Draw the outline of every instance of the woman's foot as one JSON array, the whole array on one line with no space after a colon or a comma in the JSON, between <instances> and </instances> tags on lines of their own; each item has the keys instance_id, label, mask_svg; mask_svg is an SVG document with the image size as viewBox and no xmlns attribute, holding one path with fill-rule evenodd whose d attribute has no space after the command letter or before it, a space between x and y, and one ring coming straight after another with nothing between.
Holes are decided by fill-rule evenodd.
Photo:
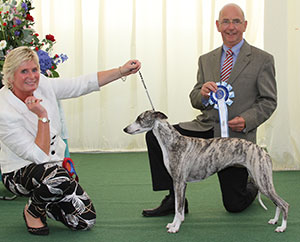
<instances>
[{"instance_id":1,"label":"woman's foot","mask_svg":"<svg viewBox=\"0 0 300 242\"><path fill-rule=\"evenodd\" d=\"M49 233L49 229L46 223L42 223L44 222L40 219L42 218L36 218L31 215L28 211L28 205L26 205L24 210L23 213L24 218L27 228L28 232L37 235L48 235Z\"/></svg>"}]
</instances>

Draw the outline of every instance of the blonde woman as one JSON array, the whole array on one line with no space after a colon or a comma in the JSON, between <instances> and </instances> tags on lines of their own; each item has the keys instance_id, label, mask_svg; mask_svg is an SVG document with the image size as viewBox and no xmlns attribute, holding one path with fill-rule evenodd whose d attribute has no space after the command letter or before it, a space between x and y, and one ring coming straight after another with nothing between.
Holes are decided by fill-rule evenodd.
<instances>
[{"instance_id":1,"label":"blonde woman","mask_svg":"<svg viewBox=\"0 0 300 242\"><path fill-rule=\"evenodd\" d=\"M57 100L77 97L94 91L98 91L100 87L120 78L137 72L141 66L139 60L130 60L121 67L71 79L49 79L40 74L38 55L28 47L18 47L10 52L6 58L3 69L3 82L5 87L0 90L0 132L1 158L0 162L4 186L14 194L29 197L29 201L25 206L23 213L28 232L38 235L46 235L50 233L46 221L46 216L61 222L73 230L85 230L90 228L95 224L96 214L94 207L88 195L74 179L70 177L65 169L61 167L61 163L64 158L65 144L61 137L61 125Z\"/></svg>"}]
</instances>

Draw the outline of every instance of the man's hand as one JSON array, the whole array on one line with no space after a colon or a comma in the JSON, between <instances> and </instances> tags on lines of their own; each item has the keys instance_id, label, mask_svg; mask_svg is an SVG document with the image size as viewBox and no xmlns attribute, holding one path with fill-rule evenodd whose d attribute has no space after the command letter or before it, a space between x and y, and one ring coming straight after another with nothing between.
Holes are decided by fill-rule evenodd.
<instances>
[{"instance_id":1,"label":"man's hand","mask_svg":"<svg viewBox=\"0 0 300 242\"><path fill-rule=\"evenodd\" d=\"M246 122L245 122L244 118L243 118L239 116L236 117L232 119L233 120L228 121L228 125L231 130L235 132L242 132L246 126Z\"/></svg>"},{"instance_id":2,"label":"man's hand","mask_svg":"<svg viewBox=\"0 0 300 242\"><path fill-rule=\"evenodd\" d=\"M200 93L203 97L208 99L211 96L209 95L211 91L214 92L216 92L218 88L217 84L214 82L207 82L205 83L204 83L200 91Z\"/></svg>"}]
</instances>

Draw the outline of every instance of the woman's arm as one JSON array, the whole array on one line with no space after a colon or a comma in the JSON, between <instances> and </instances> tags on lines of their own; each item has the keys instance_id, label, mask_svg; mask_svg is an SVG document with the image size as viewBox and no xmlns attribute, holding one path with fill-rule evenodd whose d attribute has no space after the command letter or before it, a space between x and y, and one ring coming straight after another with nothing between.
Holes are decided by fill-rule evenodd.
<instances>
[{"instance_id":1,"label":"woman's arm","mask_svg":"<svg viewBox=\"0 0 300 242\"><path fill-rule=\"evenodd\" d=\"M25 103L30 111L34 113L38 116L38 125L37 134L35 140L35 144L48 155L49 155L50 149L50 126L47 112L46 109L39 103L43 100L38 99L33 96L32 96L25 98Z\"/></svg>"},{"instance_id":2,"label":"woman's arm","mask_svg":"<svg viewBox=\"0 0 300 242\"><path fill-rule=\"evenodd\" d=\"M141 63L137 60L129 60L129 61L124 64L125 65L118 67L120 68L116 68L109 70L103 71L99 71L97 74L99 87L103 86L111 82L120 78L125 77L131 74L138 72L141 67Z\"/></svg>"}]
</instances>

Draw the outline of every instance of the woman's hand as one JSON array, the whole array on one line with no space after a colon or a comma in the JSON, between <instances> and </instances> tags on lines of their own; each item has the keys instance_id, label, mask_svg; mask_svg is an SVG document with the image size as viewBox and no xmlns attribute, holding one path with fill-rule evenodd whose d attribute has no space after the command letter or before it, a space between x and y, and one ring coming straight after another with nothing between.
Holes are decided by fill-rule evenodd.
<instances>
[{"instance_id":1,"label":"woman's hand","mask_svg":"<svg viewBox=\"0 0 300 242\"><path fill-rule=\"evenodd\" d=\"M137 72L138 72L141 67L141 63L137 60L130 60L128 61L124 64L124 65L119 68L120 72L121 75L123 76L127 76L131 74L133 74Z\"/></svg>"},{"instance_id":2,"label":"woman's hand","mask_svg":"<svg viewBox=\"0 0 300 242\"><path fill-rule=\"evenodd\" d=\"M43 101L41 99L37 99L37 98L33 96L30 96L25 99L25 103L29 110L34 113L39 117L45 117L47 116L47 112L45 108L39 103Z\"/></svg>"}]
</instances>

